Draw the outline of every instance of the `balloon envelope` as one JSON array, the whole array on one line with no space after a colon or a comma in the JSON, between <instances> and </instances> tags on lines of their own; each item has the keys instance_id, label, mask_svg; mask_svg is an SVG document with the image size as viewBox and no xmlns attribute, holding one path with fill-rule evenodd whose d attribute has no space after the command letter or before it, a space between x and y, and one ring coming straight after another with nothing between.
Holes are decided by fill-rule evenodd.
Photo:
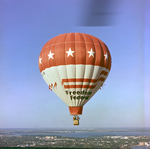
<instances>
[{"instance_id":1,"label":"balloon envelope","mask_svg":"<svg viewBox=\"0 0 150 149\"><path fill-rule=\"evenodd\" d=\"M109 73L111 66L111 56L109 51L106 45L99 39L91 35L83 33L65 33L67 34L62 34L55 37L48 41L44 46L41 51L39 58L39 68L43 78L51 90L55 92L59 97L61 99L68 105L70 110L70 114L75 115L82 114L82 108L101 87L106 79Z\"/></svg>"}]
</instances>

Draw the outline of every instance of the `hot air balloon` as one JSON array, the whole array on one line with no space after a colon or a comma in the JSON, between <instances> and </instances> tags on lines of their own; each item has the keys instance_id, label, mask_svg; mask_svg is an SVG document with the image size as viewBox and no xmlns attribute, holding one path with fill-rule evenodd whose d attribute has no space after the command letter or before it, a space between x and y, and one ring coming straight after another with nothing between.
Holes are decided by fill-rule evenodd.
<instances>
[{"instance_id":1,"label":"hot air balloon","mask_svg":"<svg viewBox=\"0 0 150 149\"><path fill-rule=\"evenodd\" d=\"M65 103L67 104L69 108L70 114L74 116L74 125L79 125L79 119L78 115L82 115L83 107L91 98L102 86L108 75L111 68L111 56L107 46L98 38L88 34L82 33L66 33L57 36L49 40L43 47L39 56L39 68L42 76L49 88L51 90Z\"/></svg>"}]
</instances>

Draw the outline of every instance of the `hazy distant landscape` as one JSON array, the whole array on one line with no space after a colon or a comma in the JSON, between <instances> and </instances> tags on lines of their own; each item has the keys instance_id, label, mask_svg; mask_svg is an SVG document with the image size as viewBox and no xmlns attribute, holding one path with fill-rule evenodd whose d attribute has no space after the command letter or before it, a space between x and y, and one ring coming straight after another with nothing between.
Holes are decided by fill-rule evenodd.
<instances>
[{"instance_id":1,"label":"hazy distant landscape","mask_svg":"<svg viewBox=\"0 0 150 149\"><path fill-rule=\"evenodd\" d=\"M149 147L150 149L150 128L84 128L76 129L78 128L62 129L64 128L56 129L43 129L45 128L37 129L28 128L24 129L17 128L13 129L0 129L0 147L68 147L73 148L71 147L79 148L83 147L84 148L116 148L131 148L134 146L143 146L148 148Z\"/></svg>"}]
</instances>

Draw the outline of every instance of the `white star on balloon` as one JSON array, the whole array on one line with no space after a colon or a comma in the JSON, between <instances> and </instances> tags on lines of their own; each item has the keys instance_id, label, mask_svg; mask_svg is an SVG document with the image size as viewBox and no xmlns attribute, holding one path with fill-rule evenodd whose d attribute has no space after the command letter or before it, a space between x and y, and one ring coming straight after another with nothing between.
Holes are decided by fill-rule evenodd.
<instances>
[{"instance_id":1,"label":"white star on balloon","mask_svg":"<svg viewBox=\"0 0 150 149\"><path fill-rule=\"evenodd\" d=\"M92 49L91 47L91 51L86 51L89 53L89 57L92 56L93 56L93 58L95 53Z\"/></svg>"},{"instance_id":2,"label":"white star on balloon","mask_svg":"<svg viewBox=\"0 0 150 149\"><path fill-rule=\"evenodd\" d=\"M69 50L65 52L68 54L67 57L72 56L73 58L73 53L76 51L71 51L71 48L69 48Z\"/></svg>"},{"instance_id":3,"label":"white star on balloon","mask_svg":"<svg viewBox=\"0 0 150 149\"><path fill-rule=\"evenodd\" d=\"M104 54L105 58L105 61L108 57L108 54L106 54L108 53Z\"/></svg>"},{"instance_id":4,"label":"white star on balloon","mask_svg":"<svg viewBox=\"0 0 150 149\"><path fill-rule=\"evenodd\" d=\"M48 55L49 59L52 58L53 60L53 55L56 53L51 53L51 50L50 53Z\"/></svg>"},{"instance_id":5,"label":"white star on balloon","mask_svg":"<svg viewBox=\"0 0 150 149\"><path fill-rule=\"evenodd\" d=\"M39 58L39 63L42 64L41 60L43 59L41 58Z\"/></svg>"}]
</instances>

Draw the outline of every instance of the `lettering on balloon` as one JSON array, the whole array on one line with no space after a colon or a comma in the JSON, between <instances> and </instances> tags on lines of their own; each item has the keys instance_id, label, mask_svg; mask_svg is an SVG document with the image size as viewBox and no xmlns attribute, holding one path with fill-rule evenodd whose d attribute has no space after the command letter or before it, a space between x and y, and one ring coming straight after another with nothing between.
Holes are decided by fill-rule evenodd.
<instances>
[{"instance_id":1,"label":"lettering on balloon","mask_svg":"<svg viewBox=\"0 0 150 149\"><path fill-rule=\"evenodd\" d=\"M88 100L89 96L70 96L71 101L72 99L77 100L81 100L79 99L84 100Z\"/></svg>"},{"instance_id":2,"label":"lettering on balloon","mask_svg":"<svg viewBox=\"0 0 150 149\"><path fill-rule=\"evenodd\" d=\"M69 95L70 95L70 99L73 100L73 99L76 100L81 100L79 99L84 100L88 100L90 96L90 95L93 93L89 91L89 92L82 90L84 91L66 91L66 94Z\"/></svg>"}]
</instances>

